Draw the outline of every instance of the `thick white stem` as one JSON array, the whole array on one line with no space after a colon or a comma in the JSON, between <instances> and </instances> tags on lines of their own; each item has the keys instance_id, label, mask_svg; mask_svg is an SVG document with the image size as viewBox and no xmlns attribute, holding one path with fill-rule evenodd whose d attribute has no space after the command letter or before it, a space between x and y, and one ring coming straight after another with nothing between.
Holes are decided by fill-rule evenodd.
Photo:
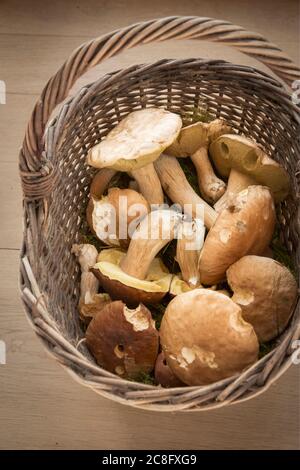
<instances>
[{"instance_id":1,"label":"thick white stem","mask_svg":"<svg viewBox=\"0 0 300 470\"><path fill-rule=\"evenodd\" d=\"M152 162L144 167L131 171L131 174L138 184L141 193L149 203L151 205L162 205L164 202L164 197L163 192L159 178Z\"/></svg>"},{"instance_id":2,"label":"thick white stem","mask_svg":"<svg viewBox=\"0 0 300 470\"><path fill-rule=\"evenodd\" d=\"M217 177L210 162L208 155L207 147L200 147L191 157L197 173L198 181L199 188L202 196L207 202L212 203L216 202L225 192L227 186L221 179Z\"/></svg>"},{"instance_id":3,"label":"thick white stem","mask_svg":"<svg viewBox=\"0 0 300 470\"><path fill-rule=\"evenodd\" d=\"M191 288L197 288L200 284L200 275L198 267L199 255L204 242L204 235L205 229L201 221L185 221L181 227L177 242L176 259L180 267L183 280L186 281Z\"/></svg>"},{"instance_id":4,"label":"thick white stem","mask_svg":"<svg viewBox=\"0 0 300 470\"><path fill-rule=\"evenodd\" d=\"M157 210L148 214L141 222L134 233L131 240L127 253L120 264L122 270L129 275L141 279L145 279L151 263L157 254L169 241L173 240L176 235L176 231L182 220L182 216L174 211L168 210Z\"/></svg>"},{"instance_id":5,"label":"thick white stem","mask_svg":"<svg viewBox=\"0 0 300 470\"><path fill-rule=\"evenodd\" d=\"M159 157L154 164L164 190L171 200L175 203L179 204L183 210L194 218L200 218L201 209L203 212L205 225L209 230L219 216L214 209L196 193L190 185L177 159L164 154Z\"/></svg>"},{"instance_id":6,"label":"thick white stem","mask_svg":"<svg viewBox=\"0 0 300 470\"><path fill-rule=\"evenodd\" d=\"M97 294L99 287L99 282L93 274L89 271L94 265L97 261L98 252L94 245L86 244L74 244L71 251L74 253L77 258L81 268L81 284L80 303L87 304L91 302L95 294Z\"/></svg>"},{"instance_id":7,"label":"thick white stem","mask_svg":"<svg viewBox=\"0 0 300 470\"><path fill-rule=\"evenodd\" d=\"M90 197L92 198L99 199L107 188L109 183L113 177L117 174L117 171L112 169L104 168L97 172L92 181L90 187Z\"/></svg>"}]
</instances>

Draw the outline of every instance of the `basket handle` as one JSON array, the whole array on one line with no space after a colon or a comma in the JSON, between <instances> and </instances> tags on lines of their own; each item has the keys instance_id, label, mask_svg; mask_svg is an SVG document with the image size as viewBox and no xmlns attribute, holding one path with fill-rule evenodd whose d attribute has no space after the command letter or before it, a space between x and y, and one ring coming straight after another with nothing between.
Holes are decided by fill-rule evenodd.
<instances>
[{"instance_id":1,"label":"basket handle","mask_svg":"<svg viewBox=\"0 0 300 470\"><path fill-rule=\"evenodd\" d=\"M123 50L128 49L141 44L172 39L193 39L219 42L233 47L247 55L255 58L264 64L289 85L295 80L300 78L300 68L294 64L292 60L282 52L279 47L269 42L259 34L248 31L227 21L203 17L173 16L134 24L107 34L85 43L75 50L54 76L49 80L36 104L29 122L20 155L20 166L24 195L30 199L36 199L48 194L53 183L53 169L50 162L43 157L43 144L42 140L46 124L55 106L65 99L76 80L88 70L106 59L115 55Z\"/></svg>"}]
</instances>

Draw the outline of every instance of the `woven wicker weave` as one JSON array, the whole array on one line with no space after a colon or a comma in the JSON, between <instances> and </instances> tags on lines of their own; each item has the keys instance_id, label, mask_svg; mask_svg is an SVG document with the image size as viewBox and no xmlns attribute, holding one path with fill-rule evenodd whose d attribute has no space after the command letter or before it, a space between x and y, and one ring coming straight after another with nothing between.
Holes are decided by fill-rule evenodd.
<instances>
[{"instance_id":1,"label":"woven wicker weave","mask_svg":"<svg viewBox=\"0 0 300 470\"><path fill-rule=\"evenodd\" d=\"M281 205L279 215L283 239L297 267L300 259L299 238L300 222L298 213L300 173L299 110L284 87L275 79L250 67L235 65L219 60L162 60L150 65L139 65L107 75L82 90L64 104L57 118L46 126L50 114L56 105L64 99L76 79L90 68L124 49L143 43L171 39L201 39L222 42L260 60L288 84L300 78L300 70L278 48L257 34L248 32L227 22L195 17L172 17L137 24L109 34L84 44L76 50L46 86L33 112L20 155L20 167L24 196L24 238L21 267L21 291L27 314L34 329L52 355L79 381L104 396L132 406L163 411L210 409L246 400L263 392L290 366L293 341L300 337L300 314L299 301L289 326L279 340L277 347L240 375L207 386L166 389L124 380L100 368L90 355L81 339L83 335L78 319L77 309L80 273L75 258L70 255L71 244L80 240L84 208L87 201L89 186L94 170L86 166L85 159L88 149L94 145L124 116L132 110L147 106L161 106L184 115L191 115L198 106L205 107L213 117L223 116L237 131L255 139L288 170L292 183L292 195Z\"/></svg>"}]
</instances>

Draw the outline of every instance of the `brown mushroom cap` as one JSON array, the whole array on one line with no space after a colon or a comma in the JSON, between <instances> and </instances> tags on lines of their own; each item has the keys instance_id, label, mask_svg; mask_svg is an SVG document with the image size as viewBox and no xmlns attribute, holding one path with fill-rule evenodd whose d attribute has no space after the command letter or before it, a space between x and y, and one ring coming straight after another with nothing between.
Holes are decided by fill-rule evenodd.
<instances>
[{"instance_id":1,"label":"brown mushroom cap","mask_svg":"<svg viewBox=\"0 0 300 470\"><path fill-rule=\"evenodd\" d=\"M197 122L182 128L177 138L166 150L166 154L177 157L187 157L192 155L200 148L204 146L206 147L216 138L223 134L229 134L231 131L231 127L222 119L215 119L209 123Z\"/></svg>"},{"instance_id":2,"label":"brown mushroom cap","mask_svg":"<svg viewBox=\"0 0 300 470\"><path fill-rule=\"evenodd\" d=\"M130 171L134 169L140 168L156 160L159 156L176 138L182 126L181 118L178 115L159 108L148 108L132 112L127 116L113 129L109 133L106 138L90 150L88 154L87 163L92 166L99 168L109 167L121 171Z\"/></svg>"},{"instance_id":3,"label":"brown mushroom cap","mask_svg":"<svg viewBox=\"0 0 300 470\"><path fill-rule=\"evenodd\" d=\"M226 296L215 291L207 289L196 289L189 292L179 295L172 300L168 306L163 317L160 330L161 345L166 357L167 362L171 369L178 378L188 385L202 385L212 383L240 372L257 360L259 347L256 335L251 325L243 320L239 306Z\"/></svg>"},{"instance_id":4,"label":"brown mushroom cap","mask_svg":"<svg viewBox=\"0 0 300 470\"><path fill-rule=\"evenodd\" d=\"M137 378L140 373L148 373L152 371L154 367L158 352L159 342L159 336L150 312L145 306L141 304L135 309L129 309L122 301L117 301L111 303L102 309L98 315L91 320L86 332L86 339L88 348L94 356L98 364L109 371L115 373L123 378L128 378L132 379Z\"/></svg>"},{"instance_id":5,"label":"brown mushroom cap","mask_svg":"<svg viewBox=\"0 0 300 470\"><path fill-rule=\"evenodd\" d=\"M160 385L167 388L184 386L184 384L177 378L168 365L166 361L165 356L163 352L161 352L158 356L156 362L154 375L156 384Z\"/></svg>"},{"instance_id":6,"label":"brown mushroom cap","mask_svg":"<svg viewBox=\"0 0 300 470\"><path fill-rule=\"evenodd\" d=\"M275 209L272 197L268 188L260 186L250 186L245 190L240 192L227 206L220 214L207 236L202 249L199 260L200 280L202 284L209 285L216 284L225 279L226 270L232 264L243 256L249 254L261 254L268 245L271 240L275 226Z\"/></svg>"},{"instance_id":7,"label":"brown mushroom cap","mask_svg":"<svg viewBox=\"0 0 300 470\"><path fill-rule=\"evenodd\" d=\"M135 306L140 303L150 304L159 303L169 290L172 276L159 258L155 258L152 262L145 280L142 280L127 274L120 269L120 264L125 255L125 253L118 249L103 249L99 255L97 264L91 270L98 279L104 290L109 293L113 300L123 300L128 306Z\"/></svg>"},{"instance_id":8,"label":"brown mushroom cap","mask_svg":"<svg viewBox=\"0 0 300 470\"><path fill-rule=\"evenodd\" d=\"M288 269L275 260L266 257L254 256L249 255L242 258L231 266L227 271L227 276L228 282L234 294L232 300L239 305L242 310L243 317L247 322L251 323L258 337L261 342L269 341L279 335L285 328L292 314L292 309L297 297L297 284L293 276Z\"/></svg>"},{"instance_id":9,"label":"brown mushroom cap","mask_svg":"<svg viewBox=\"0 0 300 470\"><path fill-rule=\"evenodd\" d=\"M267 156L260 146L253 141L243 136L229 134L227 135L222 135L212 142L209 148L210 155L217 169L222 177L228 177L231 169L234 169L250 177L260 185L269 187L273 194L276 202L284 199L287 195L289 191L289 178L288 174L284 168L274 160Z\"/></svg>"}]
</instances>

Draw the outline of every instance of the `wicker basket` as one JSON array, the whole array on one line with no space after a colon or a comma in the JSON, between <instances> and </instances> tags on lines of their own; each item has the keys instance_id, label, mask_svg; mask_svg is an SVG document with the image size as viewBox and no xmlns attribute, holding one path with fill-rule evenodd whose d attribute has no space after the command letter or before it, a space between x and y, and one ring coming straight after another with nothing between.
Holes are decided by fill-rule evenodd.
<instances>
[{"instance_id":1,"label":"wicker basket","mask_svg":"<svg viewBox=\"0 0 300 470\"><path fill-rule=\"evenodd\" d=\"M219 60L188 59L184 60L164 60L148 65L137 65L105 76L83 89L63 105L57 118L47 124L51 112L57 104L64 100L76 79L90 68L123 50L142 43L171 39L192 39L216 41L230 45L264 63L289 85L300 76L299 68L275 46L260 36L224 21L195 17L171 17L136 24L93 40L80 46L49 81L34 109L20 155L20 167L24 196L24 237L21 266L21 291L27 315L34 329L49 352L80 382L106 397L135 407L162 411L211 409L246 400L263 392L290 366L293 349L293 341L300 336L300 314L299 301L288 328L281 336L276 347L256 363L241 374L207 386L165 389L122 379L98 367L81 340L83 333L78 318L77 306L80 274L76 259L70 255L71 244L80 240L83 209L87 201L89 186L94 170L84 163L88 149L100 141L119 120L132 110L147 106L160 106L177 113L191 115L198 106L205 107L213 117L222 116L239 132L255 139L288 170L292 183L292 195L280 206L279 215L283 239L297 267L300 259L299 241L300 223L298 214L300 161L300 113L284 86L273 78L253 68L236 65Z\"/></svg>"}]
</instances>

